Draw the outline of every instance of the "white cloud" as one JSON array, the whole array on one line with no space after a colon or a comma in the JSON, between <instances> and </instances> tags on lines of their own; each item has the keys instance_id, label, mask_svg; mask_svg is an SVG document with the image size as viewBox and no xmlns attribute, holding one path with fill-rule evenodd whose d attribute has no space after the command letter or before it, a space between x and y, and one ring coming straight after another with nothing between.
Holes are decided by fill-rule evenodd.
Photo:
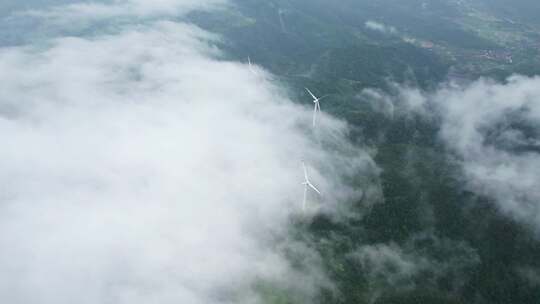
<instances>
[{"instance_id":1,"label":"white cloud","mask_svg":"<svg viewBox=\"0 0 540 304\"><path fill-rule=\"evenodd\" d=\"M470 190L493 199L502 212L533 227L540 232L540 78L530 78L514 75L503 84L484 79L474 82L465 88L450 84L432 93L423 93L413 89L401 88L410 94L400 93L398 98L401 103L411 105L410 111L436 116L441 123L440 138L457 157L462 164L464 173L464 182Z\"/></svg>"},{"instance_id":2,"label":"white cloud","mask_svg":"<svg viewBox=\"0 0 540 304\"><path fill-rule=\"evenodd\" d=\"M365 27L371 30L381 32L387 34L395 34L397 33L397 29L395 27L386 25L382 23L371 20L369 20L365 22Z\"/></svg>"},{"instance_id":3,"label":"white cloud","mask_svg":"<svg viewBox=\"0 0 540 304\"><path fill-rule=\"evenodd\" d=\"M394 118L395 115L416 115L427 116L428 112L427 102L428 102L426 94L417 88L395 84L390 86L393 95L388 94L380 90L372 88L363 89L357 97L362 99L369 103L371 109L390 118Z\"/></svg>"},{"instance_id":4,"label":"white cloud","mask_svg":"<svg viewBox=\"0 0 540 304\"><path fill-rule=\"evenodd\" d=\"M62 23L79 22L86 20L94 20L123 17L152 17L175 16L198 9L210 9L225 5L227 0L206 0L202 1L192 0L115 0L111 2L94 1L90 2L76 1L73 3L50 7L46 9L42 9L28 10L21 13L22 15L38 17L48 19L49 22L58 22Z\"/></svg>"},{"instance_id":5,"label":"white cloud","mask_svg":"<svg viewBox=\"0 0 540 304\"><path fill-rule=\"evenodd\" d=\"M502 211L535 226L540 229L540 155L538 151L538 137L540 113L540 78L514 77L509 79L507 84L499 84L483 80L477 82L463 90L449 88L441 91L434 98L440 106L443 119L441 137L462 159L465 172L470 182L470 186L477 192L494 198Z\"/></svg>"},{"instance_id":6,"label":"white cloud","mask_svg":"<svg viewBox=\"0 0 540 304\"><path fill-rule=\"evenodd\" d=\"M224 61L212 43L217 37L188 24L158 21L125 27L120 32L89 37L67 37L49 41L49 47L30 45L0 50L0 168L0 249L0 298L10 303L84 303L257 303L252 288L257 281L277 281L306 297L313 296L318 285L326 283L314 256L308 275L292 270L275 241L284 238L291 215L298 214L302 195L300 159L305 158L310 165L311 180L323 191L323 198L310 197L311 206L323 205L322 211L332 212L335 205L358 197L361 193L344 185L344 181L374 166L368 155L354 149L347 141L346 125L327 116L322 116L320 134L310 134L311 111L290 102L284 92L270 81L271 76L262 72L255 78L246 65ZM136 8L135 15L153 12L153 1L124 1L112 4L110 9L121 10L126 3ZM181 7L195 2L161 1L157 7ZM292 244L308 256L314 253Z\"/></svg>"}]
</instances>

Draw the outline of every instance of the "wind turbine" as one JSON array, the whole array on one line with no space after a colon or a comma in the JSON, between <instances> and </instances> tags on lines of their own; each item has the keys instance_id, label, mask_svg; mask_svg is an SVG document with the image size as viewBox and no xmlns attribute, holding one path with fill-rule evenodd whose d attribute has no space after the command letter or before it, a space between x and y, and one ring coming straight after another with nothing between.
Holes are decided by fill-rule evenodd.
<instances>
[{"instance_id":1,"label":"wind turbine","mask_svg":"<svg viewBox=\"0 0 540 304\"><path fill-rule=\"evenodd\" d=\"M321 192L310 182L305 164L304 160L303 162L302 160L302 165L304 173L304 182L302 183L304 186L304 191L303 200L302 209L305 213L306 204L307 194L308 187L311 188L320 195L321 195Z\"/></svg>"},{"instance_id":2,"label":"wind turbine","mask_svg":"<svg viewBox=\"0 0 540 304\"><path fill-rule=\"evenodd\" d=\"M248 57L248 61L249 69L251 72L252 73L255 75L257 75L257 74L253 68L253 66L249 55Z\"/></svg>"},{"instance_id":3,"label":"wind turbine","mask_svg":"<svg viewBox=\"0 0 540 304\"><path fill-rule=\"evenodd\" d=\"M313 99L314 104L313 123L313 127L317 126L316 125L316 120L318 112L320 113L321 110L320 105L320 100L328 96L325 96L327 95L321 97L317 97L307 88L305 88L308 93L310 94Z\"/></svg>"}]
</instances>

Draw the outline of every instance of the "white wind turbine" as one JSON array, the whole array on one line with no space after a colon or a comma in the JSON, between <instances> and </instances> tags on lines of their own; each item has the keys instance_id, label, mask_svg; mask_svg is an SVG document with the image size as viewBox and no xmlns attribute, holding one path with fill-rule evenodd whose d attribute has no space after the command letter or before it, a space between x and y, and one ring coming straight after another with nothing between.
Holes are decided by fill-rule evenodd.
<instances>
[{"instance_id":1,"label":"white wind turbine","mask_svg":"<svg viewBox=\"0 0 540 304\"><path fill-rule=\"evenodd\" d=\"M306 166L304 161L302 161L302 163L304 174L304 182L302 183L304 186L304 191L303 200L302 209L305 213L306 204L307 194L308 187L312 188L312 189L320 195L321 195L321 193L310 181L308 177Z\"/></svg>"},{"instance_id":2,"label":"white wind turbine","mask_svg":"<svg viewBox=\"0 0 540 304\"><path fill-rule=\"evenodd\" d=\"M249 55L248 57L248 61L249 69L251 72L252 73L255 75L257 75L256 71L254 69Z\"/></svg>"},{"instance_id":3,"label":"white wind turbine","mask_svg":"<svg viewBox=\"0 0 540 304\"><path fill-rule=\"evenodd\" d=\"M326 95L322 97L317 97L307 88L305 88L308 93L310 94L313 99L314 104L313 123L313 127L317 126L316 125L317 114L320 113L321 110L320 105L320 100L328 96L326 96Z\"/></svg>"}]
</instances>

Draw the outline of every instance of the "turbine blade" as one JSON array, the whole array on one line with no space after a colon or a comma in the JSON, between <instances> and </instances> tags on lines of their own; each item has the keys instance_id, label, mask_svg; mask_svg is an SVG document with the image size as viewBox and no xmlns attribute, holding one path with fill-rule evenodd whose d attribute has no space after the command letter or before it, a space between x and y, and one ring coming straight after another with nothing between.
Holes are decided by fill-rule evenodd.
<instances>
[{"instance_id":1,"label":"turbine blade","mask_svg":"<svg viewBox=\"0 0 540 304\"><path fill-rule=\"evenodd\" d=\"M310 95L311 95L314 100L317 100L317 98L307 87L305 88Z\"/></svg>"},{"instance_id":2,"label":"turbine blade","mask_svg":"<svg viewBox=\"0 0 540 304\"><path fill-rule=\"evenodd\" d=\"M304 171L305 183L309 182L308 181L308 176L306 167L304 162L302 162L303 170Z\"/></svg>"},{"instance_id":3,"label":"turbine blade","mask_svg":"<svg viewBox=\"0 0 540 304\"><path fill-rule=\"evenodd\" d=\"M309 183L308 184L309 188L310 187L320 195L321 195L321 193L313 184Z\"/></svg>"}]
</instances>

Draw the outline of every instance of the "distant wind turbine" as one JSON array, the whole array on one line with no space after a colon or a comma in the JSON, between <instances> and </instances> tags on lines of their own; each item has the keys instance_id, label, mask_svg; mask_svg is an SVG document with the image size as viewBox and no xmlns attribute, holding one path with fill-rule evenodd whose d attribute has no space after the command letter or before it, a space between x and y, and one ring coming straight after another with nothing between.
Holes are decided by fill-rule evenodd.
<instances>
[{"instance_id":1,"label":"distant wind turbine","mask_svg":"<svg viewBox=\"0 0 540 304\"><path fill-rule=\"evenodd\" d=\"M328 96L326 95L322 97L317 97L307 88L305 88L308 93L310 94L313 99L314 104L313 123L313 127L317 126L316 125L317 114L320 113L321 110L320 105L320 100Z\"/></svg>"},{"instance_id":2,"label":"distant wind turbine","mask_svg":"<svg viewBox=\"0 0 540 304\"><path fill-rule=\"evenodd\" d=\"M249 69L251 72L252 73L255 75L257 75L257 74L253 68L253 66L249 55L248 57L248 61Z\"/></svg>"},{"instance_id":3,"label":"distant wind turbine","mask_svg":"<svg viewBox=\"0 0 540 304\"><path fill-rule=\"evenodd\" d=\"M307 194L308 187L311 188L320 195L321 195L321 193L310 181L308 177L307 169L306 168L305 163L306 162L302 161L302 165L304 173L304 182L302 183L304 186L304 191L303 200L302 209L305 213L306 204Z\"/></svg>"}]
</instances>

